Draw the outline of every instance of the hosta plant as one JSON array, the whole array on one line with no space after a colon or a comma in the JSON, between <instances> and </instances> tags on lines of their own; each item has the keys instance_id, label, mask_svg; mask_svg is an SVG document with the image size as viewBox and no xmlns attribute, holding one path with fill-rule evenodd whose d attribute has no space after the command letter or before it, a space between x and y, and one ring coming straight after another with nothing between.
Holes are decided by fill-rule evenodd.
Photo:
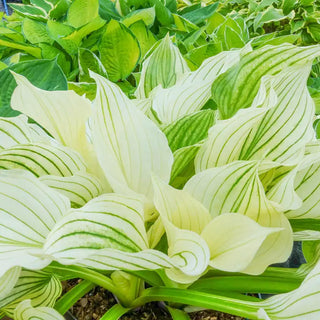
<instances>
[{"instance_id":1,"label":"hosta plant","mask_svg":"<svg viewBox=\"0 0 320 320\"><path fill-rule=\"evenodd\" d=\"M0 119L0 289L0 311L16 319L63 319L62 315L83 295L96 285L102 286L116 296L119 303L109 310L102 319L118 319L121 315L150 301L165 301L173 319L188 319L187 313L198 308L219 310L252 319L317 319L320 315L318 304L320 279L319 214L320 145L313 128L315 106L306 86L313 60L319 55L319 46L301 47L286 44L279 46L266 46L254 51L248 46L241 50L226 51L204 61L200 68L191 72L177 48L173 47L164 60L159 60L157 50L144 62L135 98L130 100L119 87L100 75L90 72L98 88L93 102L73 91L47 91L37 88L21 75L13 73L17 84L10 105L22 115ZM290 255L294 239L304 241L304 252L307 262L298 269L270 267L271 264L285 262ZM79 277L84 280L61 298L60 281ZM277 294L265 300L253 297L247 293Z\"/></svg>"}]
</instances>

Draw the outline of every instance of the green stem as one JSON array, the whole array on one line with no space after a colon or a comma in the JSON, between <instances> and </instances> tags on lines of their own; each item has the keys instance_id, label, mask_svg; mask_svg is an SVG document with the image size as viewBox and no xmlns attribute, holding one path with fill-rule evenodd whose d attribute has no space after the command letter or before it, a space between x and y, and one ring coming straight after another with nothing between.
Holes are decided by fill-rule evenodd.
<instances>
[{"instance_id":1,"label":"green stem","mask_svg":"<svg viewBox=\"0 0 320 320\"><path fill-rule=\"evenodd\" d=\"M98 272L91 269L77 266L69 265L61 265L57 263L53 263L46 267L45 271L57 274L65 274L63 273L72 274L76 278L81 278L89 281L107 290L116 295L120 302L128 300L123 294L114 284L112 280L108 277Z\"/></svg>"},{"instance_id":2,"label":"green stem","mask_svg":"<svg viewBox=\"0 0 320 320\"><path fill-rule=\"evenodd\" d=\"M135 300L131 306L133 308L138 307L152 301L164 301L196 306L228 313L252 319L257 319L257 313L259 306L255 305L254 302L244 301L238 299L230 298L212 294L190 290L188 290L173 288L157 287L155 288L150 288L145 290L140 297Z\"/></svg>"},{"instance_id":3,"label":"green stem","mask_svg":"<svg viewBox=\"0 0 320 320\"><path fill-rule=\"evenodd\" d=\"M87 293L93 288L96 286L91 281L83 280L60 298L56 303L54 307L57 311L63 315L64 314L82 297Z\"/></svg>"},{"instance_id":4,"label":"green stem","mask_svg":"<svg viewBox=\"0 0 320 320\"><path fill-rule=\"evenodd\" d=\"M123 315L129 311L130 311L130 308L125 308L120 305L121 304L116 304L103 315L100 319L101 320L117 320Z\"/></svg>"},{"instance_id":5,"label":"green stem","mask_svg":"<svg viewBox=\"0 0 320 320\"><path fill-rule=\"evenodd\" d=\"M190 286L190 289L200 291L204 291L208 292L213 291L232 291L242 293L265 293L274 294L288 292L293 290L299 287L303 279L291 278L274 277L258 276L253 277L251 276L224 276L222 277L217 277L200 279Z\"/></svg>"}]
</instances>

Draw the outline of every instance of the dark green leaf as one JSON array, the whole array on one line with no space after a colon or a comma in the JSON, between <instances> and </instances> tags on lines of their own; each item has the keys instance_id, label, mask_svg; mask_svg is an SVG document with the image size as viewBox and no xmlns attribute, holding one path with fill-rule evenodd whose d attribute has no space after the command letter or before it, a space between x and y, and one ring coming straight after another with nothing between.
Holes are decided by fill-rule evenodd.
<instances>
[{"instance_id":1,"label":"dark green leaf","mask_svg":"<svg viewBox=\"0 0 320 320\"><path fill-rule=\"evenodd\" d=\"M22 62L0 71L0 116L7 117L18 115L18 112L11 109L10 104L11 96L16 86L16 83L10 71L10 70L23 75L31 81L37 87L47 90L67 90L67 81L62 71L55 60L34 60L30 61Z\"/></svg>"}]
</instances>

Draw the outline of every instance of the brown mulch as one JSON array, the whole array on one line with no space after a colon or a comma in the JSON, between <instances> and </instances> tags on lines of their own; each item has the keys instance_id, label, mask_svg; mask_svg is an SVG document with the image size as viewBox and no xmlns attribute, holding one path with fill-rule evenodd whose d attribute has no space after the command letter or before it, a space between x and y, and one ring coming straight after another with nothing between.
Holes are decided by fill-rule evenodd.
<instances>
[{"instance_id":1,"label":"brown mulch","mask_svg":"<svg viewBox=\"0 0 320 320\"><path fill-rule=\"evenodd\" d=\"M96 287L82 298L71 308L66 317L67 320L96 320L101 318L105 312L113 306L116 302L112 294L100 287ZM155 303L157 302L147 304L137 310L132 311L121 317L121 320L171 320L172 318L162 305L161 303ZM239 317L215 311L201 311L188 314L192 320L244 320L244 318ZM81 280L71 280L73 281L63 282L65 293Z\"/></svg>"}]
</instances>

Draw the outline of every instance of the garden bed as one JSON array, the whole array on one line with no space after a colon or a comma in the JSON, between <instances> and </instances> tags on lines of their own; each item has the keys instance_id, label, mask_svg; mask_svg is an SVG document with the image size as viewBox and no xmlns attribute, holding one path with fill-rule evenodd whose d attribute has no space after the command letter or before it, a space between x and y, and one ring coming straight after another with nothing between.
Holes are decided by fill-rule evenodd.
<instances>
[{"instance_id":1,"label":"garden bed","mask_svg":"<svg viewBox=\"0 0 320 320\"><path fill-rule=\"evenodd\" d=\"M65 316L67 320L93 320L100 319L106 311L112 307L116 302L112 294L100 287L96 287L77 302ZM161 303L150 303L121 317L121 320L168 320L172 319ZM215 311L198 311L190 314L190 320L244 320L244 318L239 317ZM68 291L75 285L82 280L72 280L64 283L64 292Z\"/></svg>"}]
</instances>

